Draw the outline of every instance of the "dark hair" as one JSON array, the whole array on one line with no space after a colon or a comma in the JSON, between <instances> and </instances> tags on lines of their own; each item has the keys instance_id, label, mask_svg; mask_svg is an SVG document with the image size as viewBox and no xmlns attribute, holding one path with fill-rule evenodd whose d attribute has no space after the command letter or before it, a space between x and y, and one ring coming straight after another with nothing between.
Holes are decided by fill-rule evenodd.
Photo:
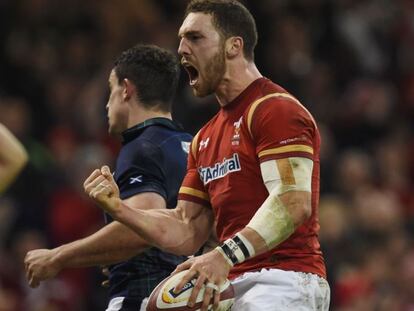
<instances>
[{"instance_id":1,"label":"dark hair","mask_svg":"<svg viewBox=\"0 0 414 311\"><path fill-rule=\"evenodd\" d=\"M163 111L171 112L171 104L177 88L179 76L179 65L176 56L170 52L155 45L149 45L139 44L121 53L114 64L114 70L120 84L125 79L130 80L137 88L140 100L145 107L149 108L157 106Z\"/></svg>"},{"instance_id":2,"label":"dark hair","mask_svg":"<svg viewBox=\"0 0 414 311\"><path fill-rule=\"evenodd\" d=\"M233 36L239 36L243 38L244 44L243 52L247 60L254 60L254 50L257 43L258 37L255 21L248 9L239 2L235 0L192 0L186 8L185 17L190 13L195 13L199 12L209 14L211 14L213 18L212 20L215 27L222 35L226 39Z\"/></svg>"}]
</instances>

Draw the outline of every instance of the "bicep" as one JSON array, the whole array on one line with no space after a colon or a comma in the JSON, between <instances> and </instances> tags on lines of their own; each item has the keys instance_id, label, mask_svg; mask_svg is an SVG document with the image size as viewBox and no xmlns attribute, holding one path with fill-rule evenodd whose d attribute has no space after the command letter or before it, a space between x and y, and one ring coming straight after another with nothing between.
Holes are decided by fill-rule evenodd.
<instances>
[{"instance_id":1,"label":"bicep","mask_svg":"<svg viewBox=\"0 0 414 311\"><path fill-rule=\"evenodd\" d=\"M290 191L302 191L311 192L313 165L313 161L308 158L300 157L288 157L284 158L264 161L260 165L261 172L263 181L269 193L276 191L281 194Z\"/></svg>"},{"instance_id":2,"label":"bicep","mask_svg":"<svg viewBox=\"0 0 414 311\"><path fill-rule=\"evenodd\" d=\"M307 158L301 157L290 157L286 158L266 161L260 164L263 181L270 195L277 195L293 218L295 225L299 225L311 215L311 199L312 183L313 161Z\"/></svg>"}]
</instances>

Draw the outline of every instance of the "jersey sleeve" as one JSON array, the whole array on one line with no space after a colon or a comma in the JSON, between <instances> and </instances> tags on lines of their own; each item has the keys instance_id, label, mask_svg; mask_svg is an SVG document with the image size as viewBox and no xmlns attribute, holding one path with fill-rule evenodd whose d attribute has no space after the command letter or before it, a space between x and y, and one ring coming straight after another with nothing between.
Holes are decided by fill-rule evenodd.
<instances>
[{"instance_id":1,"label":"jersey sleeve","mask_svg":"<svg viewBox=\"0 0 414 311\"><path fill-rule=\"evenodd\" d=\"M210 206L209 196L200 178L200 176L196 166L197 146L197 141L198 135L196 135L192 141L190 151L188 155L187 172L185 176L178 195L178 200L182 200L189 201L207 206Z\"/></svg>"},{"instance_id":2,"label":"jersey sleeve","mask_svg":"<svg viewBox=\"0 0 414 311\"><path fill-rule=\"evenodd\" d=\"M251 135L256 144L256 154L261 162L290 157L305 157L313 160L316 125L314 120L310 113L294 98L287 94L283 97L273 97L260 102L256 106L253 104L249 112L248 119L248 126Z\"/></svg>"},{"instance_id":3,"label":"jersey sleeve","mask_svg":"<svg viewBox=\"0 0 414 311\"><path fill-rule=\"evenodd\" d=\"M120 190L120 195L121 199L126 199L140 193L149 192L154 192L160 194L163 198L167 200L167 189L165 172L163 168L164 156L160 148L148 141L139 141L136 143L127 150L120 154L118 160L115 179Z\"/></svg>"}]
</instances>

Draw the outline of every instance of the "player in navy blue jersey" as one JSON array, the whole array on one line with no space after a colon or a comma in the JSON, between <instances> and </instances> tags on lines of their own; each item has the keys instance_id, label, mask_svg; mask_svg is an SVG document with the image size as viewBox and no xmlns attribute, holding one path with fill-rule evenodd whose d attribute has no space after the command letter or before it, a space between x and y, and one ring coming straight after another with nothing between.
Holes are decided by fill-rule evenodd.
<instances>
[{"instance_id":1,"label":"player in navy blue jersey","mask_svg":"<svg viewBox=\"0 0 414 311\"><path fill-rule=\"evenodd\" d=\"M191 136L171 119L171 104L178 82L179 66L174 55L158 47L145 45L138 45L120 54L109 77L110 96L107 104L109 129L110 134L121 134L123 144L113 174L119 189L120 198L133 209L157 209L174 208L177 203L177 194L185 173L187 157ZM166 253L150 246L131 230L106 215L107 225L92 235L80 240L52 249L42 249L29 251L25 259L27 277L30 286L37 287L41 281L51 278L64 268L103 265L109 265L109 289L110 301L107 311L128 310L140 310L142 300L149 295L155 286L172 272L179 263L187 258ZM109 167L105 166L105 173L110 174ZM90 177L101 173L97 169Z\"/></svg>"}]
</instances>

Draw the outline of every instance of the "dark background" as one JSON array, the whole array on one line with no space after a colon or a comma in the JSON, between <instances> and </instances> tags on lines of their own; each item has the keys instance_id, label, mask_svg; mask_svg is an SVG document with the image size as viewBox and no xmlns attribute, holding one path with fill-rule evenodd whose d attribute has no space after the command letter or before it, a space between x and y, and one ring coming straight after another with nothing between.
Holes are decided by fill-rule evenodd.
<instances>
[{"instance_id":1,"label":"dark background","mask_svg":"<svg viewBox=\"0 0 414 311\"><path fill-rule=\"evenodd\" d=\"M335 1L313 0L257 0L244 2L256 18L260 39L255 55L260 72L297 96L316 118L322 134L320 223L322 247L325 253L332 293L332 310L414 310L414 251L412 238L414 230L414 51L414 2L409 0L341 0ZM113 164L119 145L117 140L107 135L105 106L108 94L107 79L114 58L122 51L139 42L154 43L175 51L178 46L177 32L187 1L137 0L110 1L76 0L67 1L47 0L0 0L0 121L10 128L22 141L30 153L30 164L9 191L0 198L0 311L65 311L104 310L107 292L98 285L103 278L97 269L65 271L36 290L29 289L25 280L22 260L27 250L42 247L53 247L87 235L101 227L103 223L102 213L83 195L82 182L91 170L104 163ZM175 103L175 117L193 134L219 109L214 98L196 99L189 88L187 75L183 72L181 85Z\"/></svg>"}]
</instances>

